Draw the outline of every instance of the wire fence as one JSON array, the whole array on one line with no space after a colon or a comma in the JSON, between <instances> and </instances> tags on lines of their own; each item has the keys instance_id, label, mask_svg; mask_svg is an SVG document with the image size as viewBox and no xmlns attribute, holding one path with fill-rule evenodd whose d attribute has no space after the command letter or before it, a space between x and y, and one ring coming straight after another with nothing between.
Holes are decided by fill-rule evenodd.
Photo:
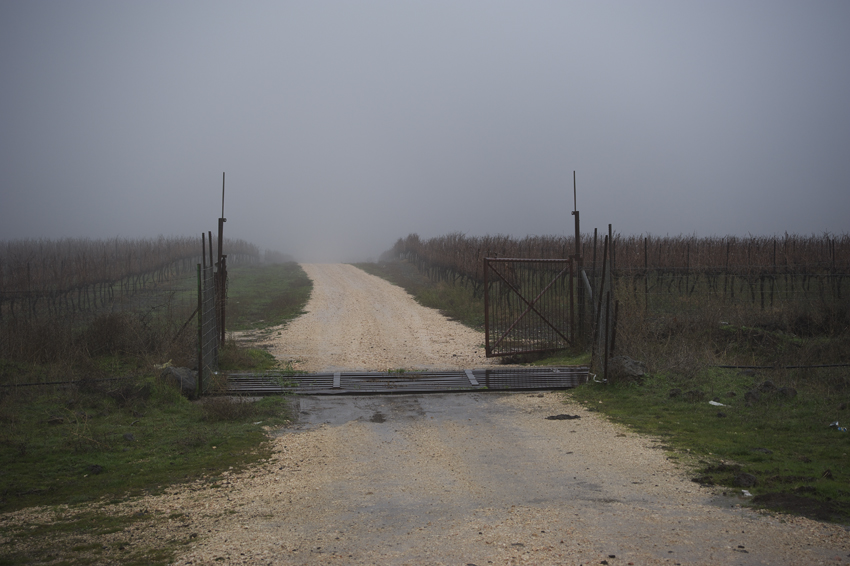
<instances>
[{"instance_id":1,"label":"wire fence","mask_svg":"<svg viewBox=\"0 0 850 566\"><path fill-rule=\"evenodd\" d=\"M850 276L843 273L740 273L706 269L698 271L644 270L620 270L614 272L614 285L617 297L633 307L655 314L684 316L709 309L728 319L737 317L741 323L746 319L751 321L780 316L791 317L821 313L847 320L850 307Z\"/></svg>"},{"instance_id":2,"label":"wire fence","mask_svg":"<svg viewBox=\"0 0 850 566\"><path fill-rule=\"evenodd\" d=\"M219 339L220 335L218 321L216 294L216 272L212 265L202 267L199 263L198 269L198 374L197 395L201 395L209 391L212 380L212 375L218 365L218 350L220 346Z\"/></svg>"},{"instance_id":3,"label":"wire fence","mask_svg":"<svg viewBox=\"0 0 850 566\"><path fill-rule=\"evenodd\" d=\"M66 382L56 372L12 372L13 364L0 369L0 385L9 386L70 382L81 379L72 368L82 361L105 356L129 356L159 365L171 365L198 370L197 394L208 392L212 384L223 334L227 286L226 263L239 265L259 261L259 252L240 241L229 257L222 254L215 262L212 251L215 241L209 233L209 258L205 243L196 243L195 255L179 257L170 263L157 262L149 258L154 270L148 273L133 273L109 280L77 279L59 273L49 280L50 269L27 270L35 261L0 264L0 359L12 362L65 366ZM43 248L51 251L43 266L69 264L73 258L57 255L64 247L39 241ZM87 264L90 273L122 273L99 267L90 257ZM99 370L83 378L89 380L113 377ZM99 249L96 242L84 242L88 249ZM7 245L5 249L23 249ZM71 251L79 248L66 245Z\"/></svg>"}]
</instances>

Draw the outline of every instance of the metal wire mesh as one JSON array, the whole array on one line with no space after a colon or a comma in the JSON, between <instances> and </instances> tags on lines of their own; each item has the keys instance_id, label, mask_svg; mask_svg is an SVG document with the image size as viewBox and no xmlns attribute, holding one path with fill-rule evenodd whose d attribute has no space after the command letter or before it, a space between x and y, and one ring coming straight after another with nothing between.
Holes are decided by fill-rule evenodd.
<instances>
[{"instance_id":1,"label":"metal wire mesh","mask_svg":"<svg viewBox=\"0 0 850 566\"><path fill-rule=\"evenodd\" d=\"M610 259L606 257L602 276L593 299L595 320L594 325L592 348L593 369L602 375L606 375L610 356L613 350L615 320L613 309L615 303L613 290Z\"/></svg>"},{"instance_id":2,"label":"metal wire mesh","mask_svg":"<svg viewBox=\"0 0 850 566\"><path fill-rule=\"evenodd\" d=\"M213 266L201 267L199 264L199 311L199 393L206 393L209 389L212 373L217 367L217 358L219 342L219 335L217 325L215 287L215 272Z\"/></svg>"}]
</instances>

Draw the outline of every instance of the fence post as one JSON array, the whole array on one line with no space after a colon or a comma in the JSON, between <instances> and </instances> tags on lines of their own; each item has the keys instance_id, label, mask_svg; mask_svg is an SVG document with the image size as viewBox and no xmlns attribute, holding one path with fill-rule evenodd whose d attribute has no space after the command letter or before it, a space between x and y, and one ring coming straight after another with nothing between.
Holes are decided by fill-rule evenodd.
<instances>
[{"instance_id":1,"label":"fence post","mask_svg":"<svg viewBox=\"0 0 850 566\"><path fill-rule=\"evenodd\" d=\"M203 390L202 386L203 372L204 371L203 364L203 302L202 279L202 268L200 262L196 267L197 273L198 315L198 376L196 384L196 397L200 398ZM203 242L203 234L202 239Z\"/></svg>"},{"instance_id":2,"label":"fence post","mask_svg":"<svg viewBox=\"0 0 850 566\"><path fill-rule=\"evenodd\" d=\"M576 173L574 170L574 209L572 213L575 218L575 253L574 255L576 267L575 273L579 277L583 266L581 250L580 215L577 209L576 188ZM584 287L579 283L576 290L577 295L578 327L583 331L584 327L585 305ZM573 329L573 338L575 341L575 333ZM571 286L572 284L572 272L571 274Z\"/></svg>"},{"instance_id":3,"label":"fence post","mask_svg":"<svg viewBox=\"0 0 850 566\"><path fill-rule=\"evenodd\" d=\"M610 342L611 310L611 292L607 290L606 295L605 329L604 350L604 367L603 378L605 383L608 384L609 374Z\"/></svg>"},{"instance_id":4,"label":"fence post","mask_svg":"<svg viewBox=\"0 0 850 566\"><path fill-rule=\"evenodd\" d=\"M614 305L613 316L612 327L611 348L610 349L611 353L615 352L616 348L616 337L618 317L619 305L619 300L614 299Z\"/></svg>"},{"instance_id":5,"label":"fence post","mask_svg":"<svg viewBox=\"0 0 850 566\"><path fill-rule=\"evenodd\" d=\"M218 318L220 333L219 345L223 345L225 340L225 330L224 326L225 308L225 297L226 271L223 252L223 226L226 221L224 214L225 190L225 172L222 173L222 209L221 216L218 223L218 261L217 265L218 273L217 297L218 305Z\"/></svg>"},{"instance_id":6,"label":"fence post","mask_svg":"<svg viewBox=\"0 0 850 566\"><path fill-rule=\"evenodd\" d=\"M602 317L603 298L605 285L606 275L610 278L610 273L608 273L609 253L609 241L606 235L603 250L603 257L602 274L599 286L598 308L597 309L592 335L591 360L591 364L594 368L599 355L598 351L599 347L600 326L602 322L601 315Z\"/></svg>"},{"instance_id":7,"label":"fence post","mask_svg":"<svg viewBox=\"0 0 850 566\"><path fill-rule=\"evenodd\" d=\"M648 237L644 237L644 284L645 306L645 312L649 312L649 302L648 279Z\"/></svg>"},{"instance_id":8,"label":"fence post","mask_svg":"<svg viewBox=\"0 0 850 566\"><path fill-rule=\"evenodd\" d=\"M595 290L596 286L597 266L597 258L598 236L598 229L594 227L593 246L593 256L592 279L592 286Z\"/></svg>"},{"instance_id":9,"label":"fence post","mask_svg":"<svg viewBox=\"0 0 850 566\"><path fill-rule=\"evenodd\" d=\"M489 332L490 325L489 322L489 284L488 280L489 262L489 258L484 258L484 271L483 275L484 293L484 301L485 333L485 357L491 357L491 350Z\"/></svg>"},{"instance_id":10,"label":"fence post","mask_svg":"<svg viewBox=\"0 0 850 566\"><path fill-rule=\"evenodd\" d=\"M575 311L573 301L574 294L573 285L573 263L571 260L570 265L570 276L569 280L570 282L569 286L570 304L570 335L575 344L576 338L575 316L574 318ZM582 289L581 282L576 281L578 288L578 292L581 293ZM580 323L579 328L582 329L583 316L580 316ZM576 280L579 276L580 271L575 271ZM583 294L578 295L584 300L583 299Z\"/></svg>"},{"instance_id":11,"label":"fence post","mask_svg":"<svg viewBox=\"0 0 850 566\"><path fill-rule=\"evenodd\" d=\"M226 255L221 255L221 272L220 276L221 284L221 316L220 339L219 346L223 347L225 343L225 333L226 311L227 287L227 276Z\"/></svg>"}]
</instances>

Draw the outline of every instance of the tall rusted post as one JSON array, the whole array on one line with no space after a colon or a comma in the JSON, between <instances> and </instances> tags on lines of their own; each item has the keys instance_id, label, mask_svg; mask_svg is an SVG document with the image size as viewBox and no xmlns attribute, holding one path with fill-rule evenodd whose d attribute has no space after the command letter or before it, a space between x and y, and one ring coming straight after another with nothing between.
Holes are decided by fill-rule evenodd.
<instances>
[{"instance_id":1,"label":"tall rusted post","mask_svg":"<svg viewBox=\"0 0 850 566\"><path fill-rule=\"evenodd\" d=\"M597 258L598 236L598 229L594 227L593 246L593 253L592 276L592 280L593 286L595 289L597 278Z\"/></svg>"},{"instance_id":2,"label":"tall rusted post","mask_svg":"<svg viewBox=\"0 0 850 566\"><path fill-rule=\"evenodd\" d=\"M218 251L217 258L218 260L216 264L218 266L219 263L223 254L223 225L226 220L225 218L219 218L218 227Z\"/></svg>"},{"instance_id":3,"label":"tall rusted post","mask_svg":"<svg viewBox=\"0 0 850 566\"><path fill-rule=\"evenodd\" d=\"M196 267L197 277L197 290L198 298L197 302L198 330L198 348L197 352L198 360L198 377L196 387L195 396L200 397L203 390L203 374L204 370L203 345L203 321L204 319L203 304L202 269L200 262ZM204 240L202 233L202 244Z\"/></svg>"},{"instance_id":4,"label":"tall rusted post","mask_svg":"<svg viewBox=\"0 0 850 566\"><path fill-rule=\"evenodd\" d=\"M221 331L220 344L223 345L225 340L226 310L227 275L226 255L222 255L221 262L221 277L222 289L221 312Z\"/></svg>"},{"instance_id":5,"label":"tall rusted post","mask_svg":"<svg viewBox=\"0 0 850 566\"><path fill-rule=\"evenodd\" d=\"M610 340L611 310L611 293L609 290L606 294L606 311L605 315L606 321L605 328L604 351L604 366L603 379L606 384L608 383L609 375L610 345Z\"/></svg>"},{"instance_id":6,"label":"tall rusted post","mask_svg":"<svg viewBox=\"0 0 850 566\"><path fill-rule=\"evenodd\" d=\"M575 311L573 300L574 294L573 288L574 262L570 262L570 275L569 284L570 302L569 306L570 312L570 336L574 343L576 343ZM575 272L576 280L576 284L580 289L581 283L577 280L580 276L578 271Z\"/></svg>"},{"instance_id":7,"label":"tall rusted post","mask_svg":"<svg viewBox=\"0 0 850 566\"><path fill-rule=\"evenodd\" d=\"M574 209L572 214L575 218L575 251L574 256L576 268L575 273L575 277L580 277L583 265L581 251L580 215L577 209L576 184L576 173L574 170ZM578 327L581 333L584 331L585 295L583 286L577 283L576 287L578 319ZM573 336L574 341L576 336Z\"/></svg>"},{"instance_id":8,"label":"tall rusted post","mask_svg":"<svg viewBox=\"0 0 850 566\"><path fill-rule=\"evenodd\" d=\"M225 318L225 306L226 300L225 296L226 288L226 272L223 251L223 225L226 220L224 216L225 178L225 172L222 173L222 212L218 224L218 260L216 264L217 272L217 300L218 320L220 332L220 345L223 345L225 340L225 330L224 326Z\"/></svg>"},{"instance_id":9,"label":"tall rusted post","mask_svg":"<svg viewBox=\"0 0 850 566\"><path fill-rule=\"evenodd\" d=\"M645 311L648 312L649 297L648 286L648 237L645 237L644 242L644 287L645 307Z\"/></svg>"},{"instance_id":10,"label":"tall rusted post","mask_svg":"<svg viewBox=\"0 0 850 566\"><path fill-rule=\"evenodd\" d=\"M595 322L593 327L591 353L591 366L595 368L598 361L598 345L601 320L602 306L608 261L608 255L609 243L606 235L604 242L603 256L602 273L601 279L598 291L598 307L595 316Z\"/></svg>"},{"instance_id":11,"label":"tall rusted post","mask_svg":"<svg viewBox=\"0 0 850 566\"><path fill-rule=\"evenodd\" d=\"M484 258L484 271L483 276L484 294L485 326L485 357L491 357L491 351L489 333L490 324L489 323L489 284L488 279L489 263L488 258Z\"/></svg>"}]
</instances>

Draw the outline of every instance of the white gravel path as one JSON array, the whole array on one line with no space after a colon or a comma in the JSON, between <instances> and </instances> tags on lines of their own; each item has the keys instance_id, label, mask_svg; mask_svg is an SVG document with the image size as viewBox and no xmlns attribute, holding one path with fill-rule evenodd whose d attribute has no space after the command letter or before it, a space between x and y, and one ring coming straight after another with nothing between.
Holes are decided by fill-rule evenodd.
<instances>
[{"instance_id":1,"label":"white gravel path","mask_svg":"<svg viewBox=\"0 0 850 566\"><path fill-rule=\"evenodd\" d=\"M288 430L277 433L275 458L257 470L232 478L225 488L182 495L177 508L193 517L192 529L205 534L176 564L385 564L389 565L448 564L610 564L789 565L850 563L850 534L843 526L753 512L741 506L741 498L722 498L690 481L653 441L631 433L578 406L564 403L564 394L470 394L438 396L353 397L311 400L303 407L319 420L344 404L360 409L361 416L340 424L309 425L305 431ZM564 413L579 415L581 419L554 421L544 417Z\"/></svg>"},{"instance_id":2,"label":"white gravel path","mask_svg":"<svg viewBox=\"0 0 850 566\"><path fill-rule=\"evenodd\" d=\"M303 264L303 268L314 284L312 295L305 308L306 314L288 323L280 331L274 330L264 344L279 360L293 362L293 368L310 372L348 370L428 369L432 370L487 367L497 363L484 356L483 334L449 320L438 312L421 306L404 290L351 265L339 264Z\"/></svg>"}]
</instances>

